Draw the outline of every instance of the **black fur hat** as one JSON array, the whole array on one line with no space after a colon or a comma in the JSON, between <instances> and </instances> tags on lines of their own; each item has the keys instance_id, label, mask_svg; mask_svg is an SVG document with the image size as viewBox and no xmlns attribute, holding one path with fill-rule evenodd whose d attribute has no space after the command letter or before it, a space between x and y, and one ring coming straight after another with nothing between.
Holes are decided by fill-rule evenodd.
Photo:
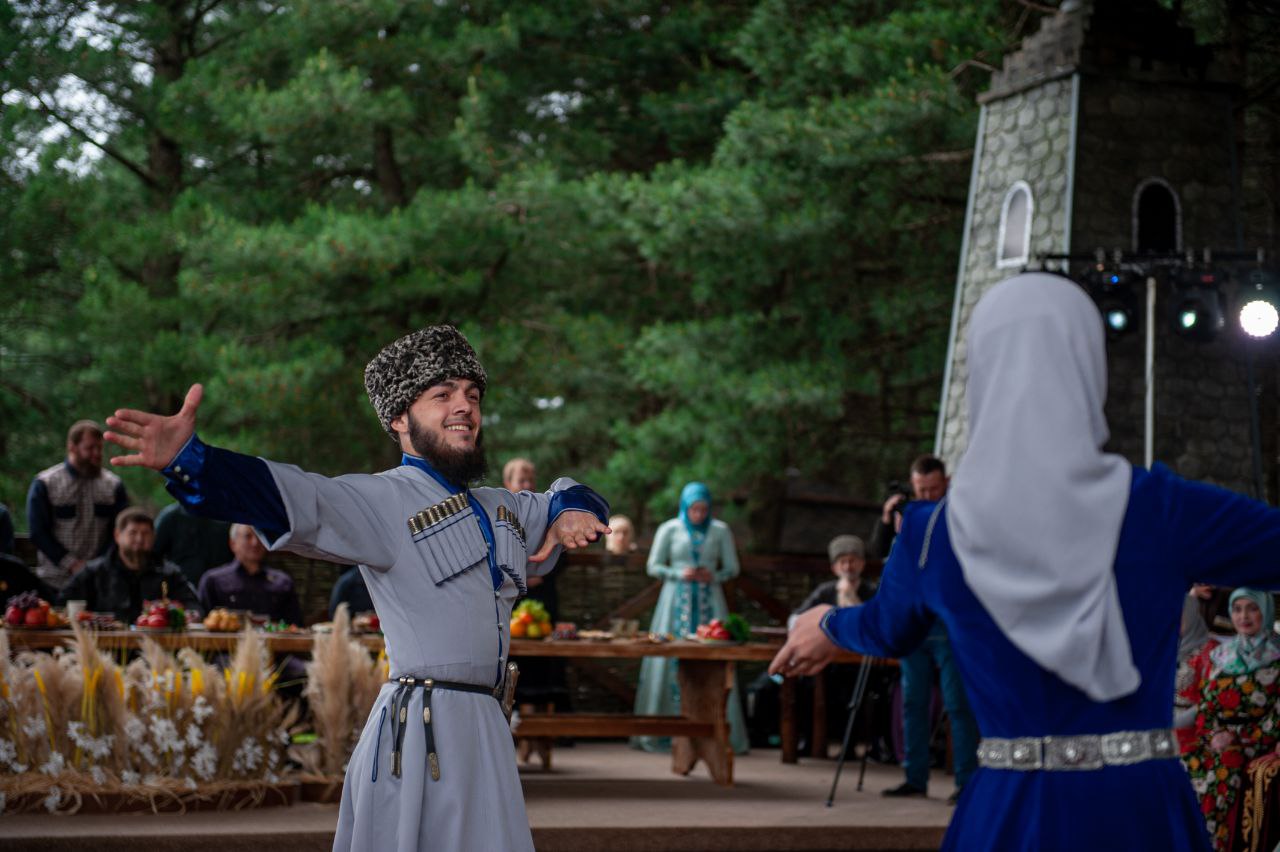
<instances>
[{"instance_id":1,"label":"black fur hat","mask_svg":"<svg viewBox=\"0 0 1280 852\"><path fill-rule=\"evenodd\" d=\"M369 399L385 429L391 433L391 420L406 411L427 388L451 378L464 378L476 382L483 396L488 378L470 344L457 329L449 325L438 325L425 328L405 336L384 347L365 367L364 380Z\"/></svg>"}]
</instances>

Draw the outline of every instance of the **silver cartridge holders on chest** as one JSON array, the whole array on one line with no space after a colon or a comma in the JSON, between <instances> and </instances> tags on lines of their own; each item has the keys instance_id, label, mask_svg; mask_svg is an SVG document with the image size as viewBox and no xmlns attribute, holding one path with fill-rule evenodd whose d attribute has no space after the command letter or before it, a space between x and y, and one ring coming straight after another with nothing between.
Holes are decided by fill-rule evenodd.
<instances>
[{"instance_id":1,"label":"silver cartridge holders on chest","mask_svg":"<svg viewBox=\"0 0 1280 852\"><path fill-rule=\"evenodd\" d=\"M466 496L462 494L455 494L436 504L420 511L408 518L407 522L410 533L416 535L431 526L441 522L464 510L469 506Z\"/></svg>"}]
</instances>

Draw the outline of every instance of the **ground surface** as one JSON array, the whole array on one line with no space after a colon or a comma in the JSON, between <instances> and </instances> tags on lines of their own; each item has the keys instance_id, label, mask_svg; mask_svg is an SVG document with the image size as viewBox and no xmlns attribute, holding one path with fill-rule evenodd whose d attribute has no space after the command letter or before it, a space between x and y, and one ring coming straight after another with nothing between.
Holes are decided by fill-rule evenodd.
<instances>
[{"instance_id":1,"label":"ground surface","mask_svg":"<svg viewBox=\"0 0 1280 852\"><path fill-rule=\"evenodd\" d=\"M736 760L734 788L714 786L701 766L687 779L670 773L669 758L633 751L617 743L586 743L554 750L554 772L526 769L522 775L535 842L540 852L624 852L724 850L936 850L953 810L945 802L952 780L935 772L932 799L883 799L879 791L902 782L899 768L870 766L863 793L855 792L858 764L847 765L832 809L824 806L834 770L834 761L805 760L792 766L780 764L777 751L758 751ZM38 815L0 817L0 849L56 851L67 850L154 852L244 849L328 850L336 820L336 806L302 804L292 807L230 813L53 817Z\"/></svg>"}]
</instances>

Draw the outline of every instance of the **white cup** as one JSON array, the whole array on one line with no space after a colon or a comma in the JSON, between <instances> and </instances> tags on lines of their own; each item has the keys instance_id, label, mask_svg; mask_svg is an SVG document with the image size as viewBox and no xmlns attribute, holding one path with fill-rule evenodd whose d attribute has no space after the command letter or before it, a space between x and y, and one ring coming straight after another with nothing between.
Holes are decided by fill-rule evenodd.
<instances>
[{"instance_id":1,"label":"white cup","mask_svg":"<svg viewBox=\"0 0 1280 852\"><path fill-rule=\"evenodd\" d=\"M66 613L68 620L75 620L80 612L86 610L88 603L84 600L68 600L66 606Z\"/></svg>"}]
</instances>

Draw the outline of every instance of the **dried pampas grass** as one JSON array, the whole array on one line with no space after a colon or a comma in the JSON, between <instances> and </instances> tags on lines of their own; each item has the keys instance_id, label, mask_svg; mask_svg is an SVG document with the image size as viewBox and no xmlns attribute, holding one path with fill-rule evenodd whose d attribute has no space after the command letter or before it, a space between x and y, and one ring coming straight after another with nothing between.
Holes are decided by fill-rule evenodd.
<instances>
[{"instance_id":1,"label":"dried pampas grass","mask_svg":"<svg viewBox=\"0 0 1280 852\"><path fill-rule=\"evenodd\" d=\"M281 779L289 729L296 721L296 709L286 705L274 691L277 674L270 665L262 638L248 631L241 638L228 668L220 669L189 648L172 654L147 638L138 657L123 668L97 647L93 634L77 627L69 648L46 653L25 652L11 660L7 633L0 628L0 802L30 802L34 794L51 813L77 809L79 795L156 798L167 796L197 802L220 785L235 792L234 801L245 801L245 790L273 790Z\"/></svg>"},{"instance_id":2,"label":"dried pampas grass","mask_svg":"<svg viewBox=\"0 0 1280 852\"><path fill-rule=\"evenodd\" d=\"M363 645L352 638L350 614L345 603L339 606L334 619L332 633L315 636L311 661L307 666L308 680L304 695L309 699L319 748L296 753L309 771L324 775L342 775L365 720L388 676L381 659L375 659Z\"/></svg>"}]
</instances>

